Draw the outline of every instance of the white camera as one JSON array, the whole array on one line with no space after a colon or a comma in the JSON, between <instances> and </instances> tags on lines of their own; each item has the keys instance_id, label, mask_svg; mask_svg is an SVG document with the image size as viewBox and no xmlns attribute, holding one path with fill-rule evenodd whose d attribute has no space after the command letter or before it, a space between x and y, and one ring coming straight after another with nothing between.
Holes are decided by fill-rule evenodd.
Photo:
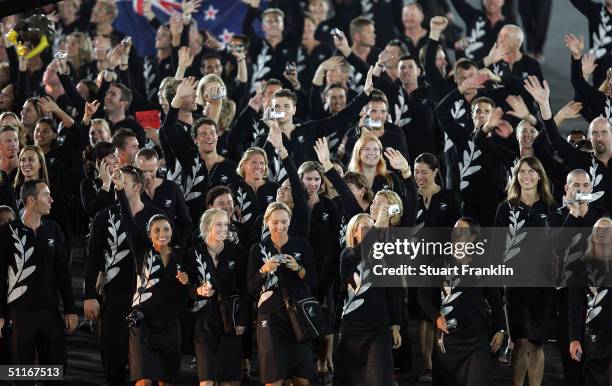
<instances>
[{"instance_id":1,"label":"white camera","mask_svg":"<svg viewBox=\"0 0 612 386\"><path fill-rule=\"evenodd\" d=\"M576 201L583 202L588 202L592 201L592 194L590 193L585 193L577 192L576 195Z\"/></svg>"},{"instance_id":2,"label":"white camera","mask_svg":"<svg viewBox=\"0 0 612 386\"><path fill-rule=\"evenodd\" d=\"M399 205L395 204L388 207L388 214L391 215L399 214L400 213L400 209Z\"/></svg>"}]
</instances>

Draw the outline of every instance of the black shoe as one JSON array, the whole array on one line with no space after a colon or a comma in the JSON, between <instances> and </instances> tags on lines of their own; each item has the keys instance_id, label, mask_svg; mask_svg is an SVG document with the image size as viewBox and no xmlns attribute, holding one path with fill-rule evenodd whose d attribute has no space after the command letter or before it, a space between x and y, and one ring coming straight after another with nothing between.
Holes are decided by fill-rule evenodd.
<instances>
[{"instance_id":1,"label":"black shoe","mask_svg":"<svg viewBox=\"0 0 612 386\"><path fill-rule=\"evenodd\" d=\"M417 378L417 381L421 383L425 383L432 382L432 370L430 369L425 369L421 375Z\"/></svg>"}]
</instances>

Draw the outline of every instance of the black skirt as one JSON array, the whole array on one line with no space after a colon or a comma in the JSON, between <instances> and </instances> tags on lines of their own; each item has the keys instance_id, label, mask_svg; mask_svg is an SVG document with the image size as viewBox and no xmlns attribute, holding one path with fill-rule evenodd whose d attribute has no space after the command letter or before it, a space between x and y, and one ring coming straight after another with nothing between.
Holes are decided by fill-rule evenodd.
<instances>
[{"instance_id":1,"label":"black skirt","mask_svg":"<svg viewBox=\"0 0 612 386\"><path fill-rule=\"evenodd\" d=\"M554 299L554 290L546 288L508 288L506 293L508 301L509 332L513 341L520 339L528 339L531 343L542 344L547 340L552 320Z\"/></svg>"},{"instance_id":2,"label":"black skirt","mask_svg":"<svg viewBox=\"0 0 612 386\"><path fill-rule=\"evenodd\" d=\"M241 381L242 377L242 336L229 335L222 332L214 332L209 329L204 315L198 315L194 328L194 342L199 381L205 381L228 382Z\"/></svg>"},{"instance_id":3,"label":"black skirt","mask_svg":"<svg viewBox=\"0 0 612 386\"><path fill-rule=\"evenodd\" d=\"M173 320L161 323L144 318L137 327L130 327L129 338L129 356L130 378L133 382L142 379L149 379L155 381L161 381L167 383L177 383L180 371L181 351L181 340L180 323L178 319Z\"/></svg>"},{"instance_id":4,"label":"black skirt","mask_svg":"<svg viewBox=\"0 0 612 386\"><path fill-rule=\"evenodd\" d=\"M432 358L433 386L488 386L492 383L491 370L493 365L489 347L488 330L465 329L449 335L445 334L442 341L446 352L442 352L439 342L440 332L437 331Z\"/></svg>"},{"instance_id":5,"label":"black skirt","mask_svg":"<svg viewBox=\"0 0 612 386\"><path fill-rule=\"evenodd\" d=\"M259 314L257 324L257 348L260 376L260 382L265 383L271 383L279 380L291 378L301 378L315 380L315 368L313 348L310 341L298 343L291 327L287 312L283 309L271 315Z\"/></svg>"},{"instance_id":6,"label":"black skirt","mask_svg":"<svg viewBox=\"0 0 612 386\"><path fill-rule=\"evenodd\" d=\"M385 328L384 331L370 334L364 334L357 336L345 336L341 337L334 353L334 362L335 368L334 381L334 385L361 386L379 385L382 386L394 386L393 370L392 339L390 328Z\"/></svg>"}]
</instances>

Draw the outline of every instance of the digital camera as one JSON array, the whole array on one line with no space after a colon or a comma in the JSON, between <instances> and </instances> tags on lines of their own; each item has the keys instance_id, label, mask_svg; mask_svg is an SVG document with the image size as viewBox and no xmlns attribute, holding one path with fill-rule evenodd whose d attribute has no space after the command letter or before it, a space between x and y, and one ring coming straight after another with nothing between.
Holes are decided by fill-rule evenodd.
<instances>
[{"instance_id":1,"label":"digital camera","mask_svg":"<svg viewBox=\"0 0 612 386\"><path fill-rule=\"evenodd\" d=\"M577 192L576 195L576 201L583 202L590 202L592 199L592 194L590 193L585 193Z\"/></svg>"},{"instance_id":2,"label":"digital camera","mask_svg":"<svg viewBox=\"0 0 612 386\"><path fill-rule=\"evenodd\" d=\"M458 324L456 319L454 318L450 318L452 319L447 320L447 329L449 332L453 332L457 328Z\"/></svg>"},{"instance_id":3,"label":"digital camera","mask_svg":"<svg viewBox=\"0 0 612 386\"><path fill-rule=\"evenodd\" d=\"M296 72L297 67L295 62L291 62L291 61L286 63L285 71L288 73L292 73Z\"/></svg>"},{"instance_id":4,"label":"digital camera","mask_svg":"<svg viewBox=\"0 0 612 386\"><path fill-rule=\"evenodd\" d=\"M281 111L280 112L276 112L274 109L270 109L265 113L264 120L268 120L275 119L283 118L285 117L285 113Z\"/></svg>"},{"instance_id":5,"label":"digital camera","mask_svg":"<svg viewBox=\"0 0 612 386\"><path fill-rule=\"evenodd\" d=\"M244 49L244 45L242 44L232 44L231 43L230 48L238 52L242 52Z\"/></svg>"},{"instance_id":6,"label":"digital camera","mask_svg":"<svg viewBox=\"0 0 612 386\"><path fill-rule=\"evenodd\" d=\"M62 60L67 58L67 54L66 51L65 51L59 50L61 51L57 51L54 56L55 59L58 59Z\"/></svg>"},{"instance_id":7,"label":"digital camera","mask_svg":"<svg viewBox=\"0 0 612 386\"><path fill-rule=\"evenodd\" d=\"M285 255L283 254L276 254L269 259L276 262L283 264L285 260Z\"/></svg>"},{"instance_id":8,"label":"digital camera","mask_svg":"<svg viewBox=\"0 0 612 386\"><path fill-rule=\"evenodd\" d=\"M139 308L135 308L127 317L126 315L126 320L129 327L137 327L144 318L144 314Z\"/></svg>"},{"instance_id":9,"label":"digital camera","mask_svg":"<svg viewBox=\"0 0 612 386\"><path fill-rule=\"evenodd\" d=\"M388 207L388 214L391 215L399 214L400 213L400 209L399 205L395 204Z\"/></svg>"},{"instance_id":10,"label":"digital camera","mask_svg":"<svg viewBox=\"0 0 612 386\"><path fill-rule=\"evenodd\" d=\"M226 91L225 87L219 87L217 94L211 96L212 99L217 100L224 98L226 95Z\"/></svg>"},{"instance_id":11,"label":"digital camera","mask_svg":"<svg viewBox=\"0 0 612 386\"><path fill-rule=\"evenodd\" d=\"M342 36L342 32L339 28L335 28L331 30L331 35L336 37L339 38Z\"/></svg>"},{"instance_id":12,"label":"digital camera","mask_svg":"<svg viewBox=\"0 0 612 386\"><path fill-rule=\"evenodd\" d=\"M377 129L382 127L382 121L380 120L373 120L368 115L365 119L364 123L367 128L372 129L372 128Z\"/></svg>"}]
</instances>

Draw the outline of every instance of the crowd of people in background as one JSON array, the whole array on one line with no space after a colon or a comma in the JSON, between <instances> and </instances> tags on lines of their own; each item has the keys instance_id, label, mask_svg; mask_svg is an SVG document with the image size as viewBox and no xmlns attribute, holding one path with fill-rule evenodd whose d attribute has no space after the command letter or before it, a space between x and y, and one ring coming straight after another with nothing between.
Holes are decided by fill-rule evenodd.
<instances>
[{"instance_id":1,"label":"crowd of people in background","mask_svg":"<svg viewBox=\"0 0 612 386\"><path fill-rule=\"evenodd\" d=\"M589 23L589 37L565 35L571 69L566 85L576 96L558 111L551 110L549 86L541 65L553 0L484 0L477 6L465 0L383 1L309 0L240 0L248 7L240 33L224 43L194 20L203 0L184 1L165 24L156 17L151 0L143 0L143 16L156 31L154 54L139 58L133 38L114 28L119 9L112 0L67 0L1 19L0 57L0 356L4 365L67 364L66 333L91 322L99 338L100 362L108 385L178 383L183 353L191 355L200 385L238 385L255 375L262 384L394 386L401 374L419 370L418 381L440 386L490 386L499 366L512 366L512 384L542 385L545 365L544 344L553 339L560 354L566 386L612 386L612 296L607 296L612 276L612 110L612 1L570 0ZM372 285L372 259L361 247L367 233L383 237L396 228L447 228L452 242L481 240L488 226L506 235L505 256L519 262L537 255L565 278L556 288L498 288L467 286L448 278L417 288L385 288ZM71 266L84 261L83 310L76 305ZM432 264L458 265L475 263L477 258L444 255ZM585 129L561 135L565 120L582 118ZM523 248L540 228L547 234L538 251ZM421 363L412 363L411 345L419 350Z\"/></svg>"}]
</instances>

